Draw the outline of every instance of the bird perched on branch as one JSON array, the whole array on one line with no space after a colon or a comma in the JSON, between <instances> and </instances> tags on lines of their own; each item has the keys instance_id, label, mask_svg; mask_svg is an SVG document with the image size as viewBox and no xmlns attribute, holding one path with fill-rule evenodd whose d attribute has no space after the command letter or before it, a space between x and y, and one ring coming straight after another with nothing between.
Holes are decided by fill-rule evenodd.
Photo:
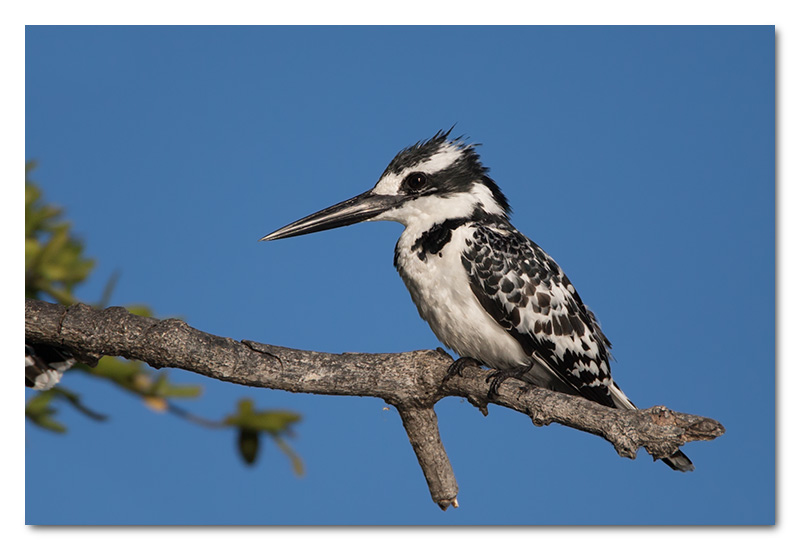
<instances>
[{"instance_id":1,"label":"bird perched on branch","mask_svg":"<svg viewBox=\"0 0 800 550\"><path fill-rule=\"evenodd\" d=\"M479 159L474 147L441 131L427 141L419 142L397 153L372 190L308 216L266 235L262 240L274 240L321 231L365 221L393 220L406 226L395 247L394 263L423 319L427 321L439 340L461 356L451 367L452 374L469 364L484 365L492 369L490 393L496 392L503 380L512 377L552 390L577 395L606 406L624 409L636 408L612 379L609 364L611 346L594 315L585 305L565 273L549 255L509 223L510 204ZM675 470L686 471L695 469L686 455L679 450L663 461Z\"/></svg>"}]
</instances>

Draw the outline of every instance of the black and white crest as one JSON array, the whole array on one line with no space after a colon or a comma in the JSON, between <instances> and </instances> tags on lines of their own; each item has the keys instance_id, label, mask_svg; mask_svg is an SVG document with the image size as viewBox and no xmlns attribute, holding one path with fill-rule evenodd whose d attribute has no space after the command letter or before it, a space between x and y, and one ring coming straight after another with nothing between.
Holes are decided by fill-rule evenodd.
<instances>
[{"instance_id":1,"label":"black and white crest","mask_svg":"<svg viewBox=\"0 0 800 550\"><path fill-rule=\"evenodd\" d=\"M452 155L453 160L437 170L424 172L427 178L424 194L437 194L444 196L466 190L476 182L482 183L492 194L494 199L503 211L503 215L508 216L511 210L508 200L494 181L488 176L489 170L481 162L475 148L478 144L467 144L462 136L452 139L448 139L452 129L445 131L439 131L429 140L419 142L399 152L387 167L381 177L381 182L389 176L399 176L415 172L438 155Z\"/></svg>"}]
</instances>

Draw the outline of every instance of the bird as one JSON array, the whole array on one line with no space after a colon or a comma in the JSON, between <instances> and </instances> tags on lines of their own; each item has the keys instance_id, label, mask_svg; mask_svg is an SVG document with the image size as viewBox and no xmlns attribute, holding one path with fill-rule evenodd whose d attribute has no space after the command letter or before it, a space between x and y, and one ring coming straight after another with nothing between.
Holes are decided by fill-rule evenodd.
<instances>
[{"instance_id":1,"label":"bird","mask_svg":"<svg viewBox=\"0 0 800 550\"><path fill-rule=\"evenodd\" d=\"M608 407L630 410L637 408L614 381L610 372L611 345L593 312L587 308L566 274L550 255L510 224L510 203L479 158L475 144L468 144L463 137L450 138L453 128L400 150L370 190L286 225L259 240L270 241L318 232L366 221L395 221L405 226L395 246L394 264L420 314L440 341L458 354L447 374L460 373L466 365L482 365L491 369L489 394L496 393L504 380L513 377L542 388L579 396ZM680 450L662 460L675 471L693 471L691 460Z\"/></svg>"},{"instance_id":2,"label":"bird","mask_svg":"<svg viewBox=\"0 0 800 550\"><path fill-rule=\"evenodd\" d=\"M25 362L26 387L41 391L46 391L53 388L61 379L65 371L75 365L76 361L69 351L44 344L30 343L26 341L25 346L26 357Z\"/></svg>"}]
</instances>

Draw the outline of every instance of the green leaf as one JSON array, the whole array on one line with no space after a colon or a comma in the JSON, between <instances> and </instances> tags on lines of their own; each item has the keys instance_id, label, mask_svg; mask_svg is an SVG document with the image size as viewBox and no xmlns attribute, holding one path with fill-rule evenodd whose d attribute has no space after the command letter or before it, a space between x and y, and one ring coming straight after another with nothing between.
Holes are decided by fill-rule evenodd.
<instances>
[{"instance_id":1,"label":"green leaf","mask_svg":"<svg viewBox=\"0 0 800 550\"><path fill-rule=\"evenodd\" d=\"M246 464L253 465L257 456L259 448L259 432L245 428L239 429L238 438L238 447L241 455Z\"/></svg>"},{"instance_id":2,"label":"green leaf","mask_svg":"<svg viewBox=\"0 0 800 550\"><path fill-rule=\"evenodd\" d=\"M28 177L35 164L29 162L26 166L26 193L25 218L26 254L25 258L26 278L26 296L37 298L44 294L48 294L64 305L70 305L76 301L72 293L73 287L86 279L94 266L94 261L83 255L84 245L70 234L70 224L60 220L61 210L51 205L42 204L42 193Z\"/></svg>"},{"instance_id":3,"label":"green leaf","mask_svg":"<svg viewBox=\"0 0 800 550\"><path fill-rule=\"evenodd\" d=\"M179 385L170 383L167 373L160 373L154 376L141 362L123 360L118 357L102 357L95 367L78 367L83 371L93 376L106 379L124 389L142 397L181 398L195 398L202 394L202 386L183 384Z\"/></svg>"},{"instance_id":4,"label":"green leaf","mask_svg":"<svg viewBox=\"0 0 800 550\"><path fill-rule=\"evenodd\" d=\"M138 374L142 372L142 368L139 363L126 361L115 357L102 357L96 366L91 368L87 367L83 368L84 371L95 376L105 378L127 389L133 389L135 380Z\"/></svg>"},{"instance_id":5,"label":"green leaf","mask_svg":"<svg viewBox=\"0 0 800 550\"><path fill-rule=\"evenodd\" d=\"M251 417L254 413L253 401L250 399L241 399L238 403L238 413L240 418L247 418Z\"/></svg>"},{"instance_id":6,"label":"green leaf","mask_svg":"<svg viewBox=\"0 0 800 550\"><path fill-rule=\"evenodd\" d=\"M253 407L252 399L243 399L239 401L237 414L228 416L225 420L226 424L258 431L264 431L274 434L278 434L288 431L293 424L301 420L301 416L295 412L280 410L270 410L256 411Z\"/></svg>"},{"instance_id":7,"label":"green leaf","mask_svg":"<svg viewBox=\"0 0 800 550\"><path fill-rule=\"evenodd\" d=\"M54 396L51 392L47 391L42 392L37 392L26 404L26 410L25 408L26 415L38 415L43 414L48 410L50 402Z\"/></svg>"},{"instance_id":8,"label":"green leaf","mask_svg":"<svg viewBox=\"0 0 800 550\"><path fill-rule=\"evenodd\" d=\"M167 386L162 395L165 397L174 398L182 398L182 399L199 397L202 393L204 387L197 385L175 385L170 383Z\"/></svg>"},{"instance_id":9,"label":"green leaf","mask_svg":"<svg viewBox=\"0 0 800 550\"><path fill-rule=\"evenodd\" d=\"M44 417L41 417L34 421L34 423L43 428L57 433L65 433L67 430L66 426L58 422L51 417L53 416L48 416Z\"/></svg>"},{"instance_id":10,"label":"green leaf","mask_svg":"<svg viewBox=\"0 0 800 550\"><path fill-rule=\"evenodd\" d=\"M128 305L124 307L129 313L140 316L148 317L152 317L153 313L151 309L147 306L142 304L137 304L133 305Z\"/></svg>"},{"instance_id":11,"label":"green leaf","mask_svg":"<svg viewBox=\"0 0 800 550\"><path fill-rule=\"evenodd\" d=\"M49 390L38 392L26 403L25 413L27 418L37 425L45 429L59 433L63 433L67 431L66 426L58 422L54 418L58 410L50 406L54 400L59 399L66 401L72 405L76 410L97 421L102 421L107 419L106 415L101 414L94 411L83 405L79 396L63 387L63 385L59 385Z\"/></svg>"},{"instance_id":12,"label":"green leaf","mask_svg":"<svg viewBox=\"0 0 800 550\"><path fill-rule=\"evenodd\" d=\"M163 396L168 387L168 383L167 378L165 373L159 373L155 378L150 387L149 394L155 396Z\"/></svg>"},{"instance_id":13,"label":"green leaf","mask_svg":"<svg viewBox=\"0 0 800 550\"><path fill-rule=\"evenodd\" d=\"M169 410L190 420L212 428L230 426L238 430L240 453L247 464L253 464L257 457L261 435L267 434L291 460L294 471L301 476L303 472L302 462L281 436L291 436L291 426L302 418L291 411L275 410L256 410L251 400L243 399L239 401L236 413L227 417L223 422L208 420L189 414L167 400L174 398L194 398L201 394L203 386L171 384L165 372L155 375L142 364L113 357L103 357L93 369L78 362L69 372L81 371L98 378L102 378L139 397L151 407L161 411ZM29 178L36 166L36 162L26 162L25 171L25 296L31 298L52 299L64 305L70 305L77 302L72 290L88 277L96 262L85 256L83 243L72 234L70 223L62 219L62 210L54 205L44 203L42 190ZM80 412L96 420L105 420L106 416L90 409L84 405L79 395L60 386L45 392L39 392L26 403L26 417L36 425L51 431L62 433L68 428L54 419L58 411L51 406L56 398L64 400ZM107 306L119 275L115 272L105 286L99 304L100 308ZM133 305L126 308L134 315L153 317L152 309L144 305Z\"/></svg>"},{"instance_id":14,"label":"green leaf","mask_svg":"<svg viewBox=\"0 0 800 550\"><path fill-rule=\"evenodd\" d=\"M53 418L57 411L50 406L50 402L56 396L50 391L39 392L26 403L25 413L27 418L40 427L57 433L63 433L67 431L67 427L58 422Z\"/></svg>"},{"instance_id":15,"label":"green leaf","mask_svg":"<svg viewBox=\"0 0 800 550\"><path fill-rule=\"evenodd\" d=\"M254 416L252 425L257 429L263 430L275 434L284 432L288 430L292 424L297 422L302 418L299 414L289 411L273 410L264 412Z\"/></svg>"}]
</instances>

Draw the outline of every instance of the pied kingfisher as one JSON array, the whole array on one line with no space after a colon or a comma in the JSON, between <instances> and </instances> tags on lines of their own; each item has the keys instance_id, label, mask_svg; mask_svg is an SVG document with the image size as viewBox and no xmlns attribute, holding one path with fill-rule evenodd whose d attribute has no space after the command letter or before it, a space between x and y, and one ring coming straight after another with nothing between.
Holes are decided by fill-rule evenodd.
<instances>
[{"instance_id":1,"label":"pied kingfisher","mask_svg":"<svg viewBox=\"0 0 800 550\"><path fill-rule=\"evenodd\" d=\"M433 138L399 151L371 190L278 229L260 240L274 240L316 232L366 221L388 220L402 223L405 227L395 247L394 263L421 315L441 342L459 354L450 371L457 372L466 364L481 364L493 369L490 393L495 392L502 381L511 376L541 387L580 396L606 406L627 409L636 408L611 378L609 363L611 345L592 312L585 305L564 272L550 256L511 225L508 200L488 174L473 146L440 130ZM689 471L695 469L686 455L679 451L664 460L674 470Z\"/></svg>"}]
</instances>

